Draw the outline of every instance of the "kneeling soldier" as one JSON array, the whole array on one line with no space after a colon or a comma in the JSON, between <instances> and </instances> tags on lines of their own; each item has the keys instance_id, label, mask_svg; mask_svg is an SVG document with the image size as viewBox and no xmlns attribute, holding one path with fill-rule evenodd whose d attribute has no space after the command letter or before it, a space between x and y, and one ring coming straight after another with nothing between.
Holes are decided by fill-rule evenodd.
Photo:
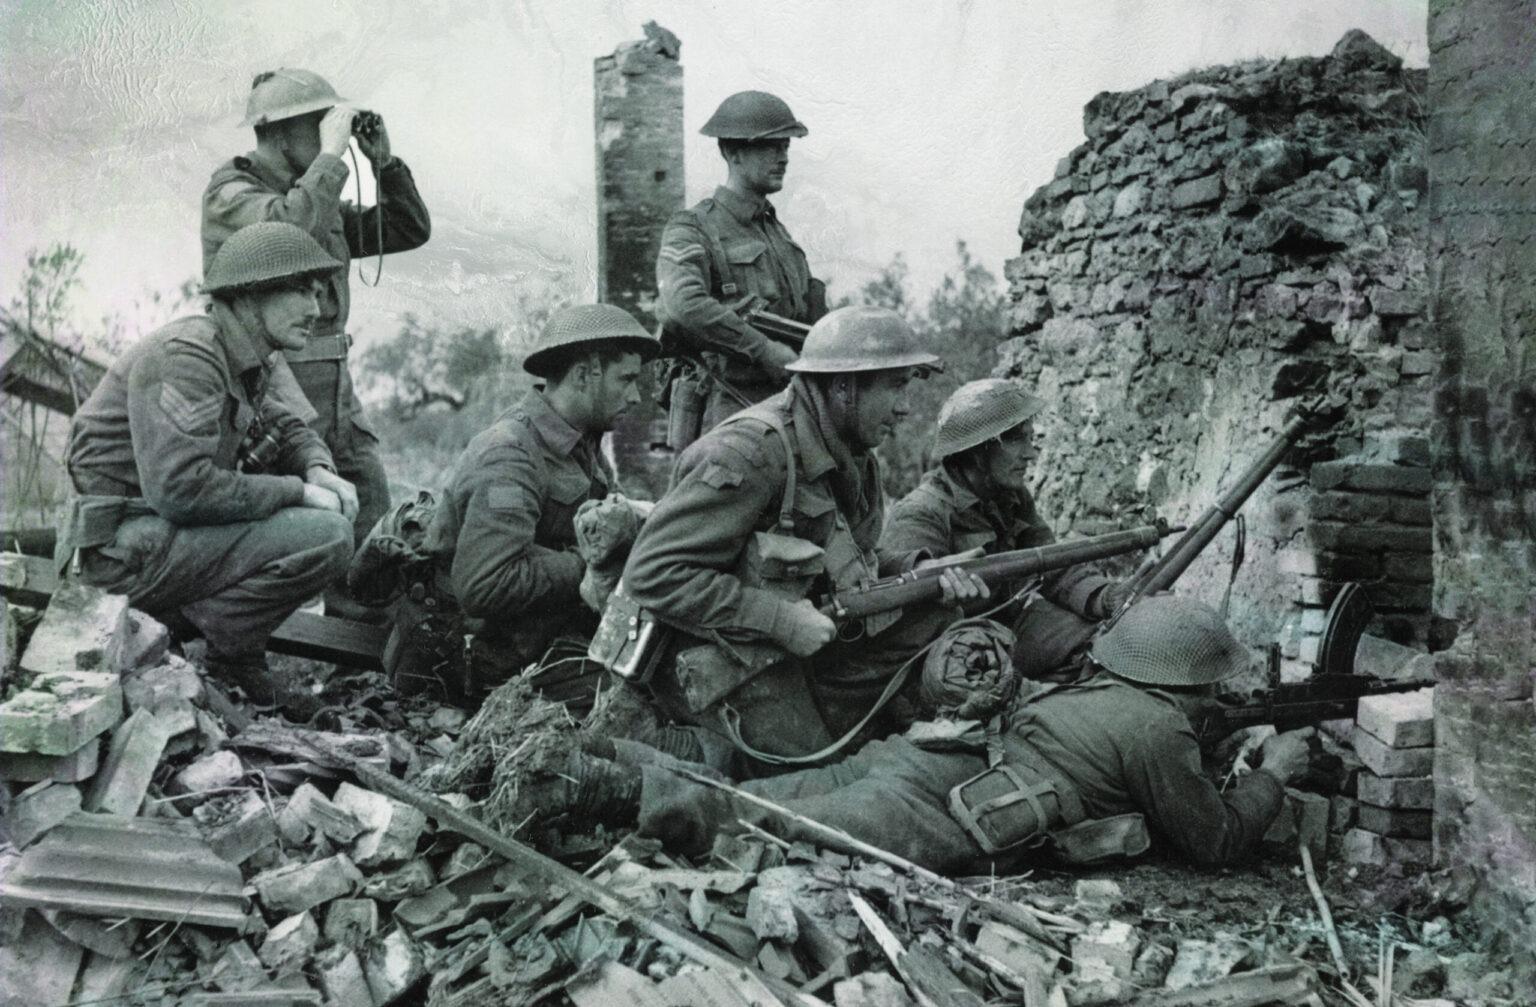
<instances>
[{"instance_id":1,"label":"kneeling soldier","mask_svg":"<svg viewBox=\"0 0 1536 1007\"><path fill-rule=\"evenodd\" d=\"M257 702L277 702L300 718L315 708L314 698L266 667L265 648L270 633L305 601L346 570L358 500L352 485L335 474L331 453L317 434L265 392L276 352L303 346L319 311L320 282L341 266L295 225L262 222L243 229L225 243L208 268L203 290L214 298L209 315L179 319L139 341L117 360L72 420L67 466L77 494L59 543L61 562L77 551L81 578L87 583L128 595L133 606L168 622L190 621L207 638L209 673L241 686Z\"/></svg>"}]
</instances>

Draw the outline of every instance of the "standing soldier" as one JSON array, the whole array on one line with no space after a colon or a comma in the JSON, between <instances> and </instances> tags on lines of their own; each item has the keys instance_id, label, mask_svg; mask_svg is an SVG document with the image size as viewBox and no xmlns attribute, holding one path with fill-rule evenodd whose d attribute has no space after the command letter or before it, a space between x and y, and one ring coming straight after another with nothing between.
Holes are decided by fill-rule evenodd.
<instances>
[{"instance_id":1,"label":"standing soldier","mask_svg":"<svg viewBox=\"0 0 1536 1007\"><path fill-rule=\"evenodd\" d=\"M908 411L908 382L940 363L903 319L885 308L851 307L831 312L811 328L801 357L786 366L796 374L786 390L717 426L680 457L672 484L640 531L604 621L628 600L677 634L675 661L662 661L650 684L659 717L705 729L694 734L706 748L692 755L751 775L770 771L781 756L802 757L820 750L860 723L893 678L895 667L859 656L880 651L877 640L833 644L840 628L810 600L818 593L852 586L878 574L913 568L918 556L875 558L884 505L878 462L872 450ZM946 601L978 595L985 586L947 571L943 576ZM888 613L842 629L847 637L879 634L895 620Z\"/></svg>"},{"instance_id":2,"label":"standing soldier","mask_svg":"<svg viewBox=\"0 0 1536 1007\"><path fill-rule=\"evenodd\" d=\"M286 222L301 227L344 266L324 280L320 315L305 345L285 351L286 363L311 408L311 423L330 448L339 472L356 485L360 502L353 537L358 544L389 507L388 484L375 437L366 420L346 364L351 339L346 330L350 304L348 265L352 258L412 250L427 242L431 222L405 163L393 154L382 117L347 106L327 82L308 70L283 68L256 75L242 125L255 127L256 149L216 168L203 195L201 233L205 272L224 242L242 227L258 221ZM377 205L365 210L341 199L349 171L342 158L354 133L377 178ZM327 609L358 617L366 614L337 591L327 592ZM292 397L292 382L280 363L273 392Z\"/></svg>"},{"instance_id":3,"label":"standing soldier","mask_svg":"<svg viewBox=\"0 0 1536 1007\"><path fill-rule=\"evenodd\" d=\"M919 485L893 506L880 539L880 554L898 558L920 549L935 557L979 548L986 554L1043 546L1056 541L1051 528L1038 511L1027 485L1036 455L1033 420L1043 404L1011 379L984 379L963 384L945 401L938 416L934 452L935 467L926 473ZM1061 652L1060 641L1082 639L1080 632L1062 632L1108 616L1125 600L1127 588L1087 567L1078 565L1049 576L1026 610L997 617L1015 624L1015 662L1025 676L1034 677L1056 670L1073 655Z\"/></svg>"},{"instance_id":4,"label":"standing soldier","mask_svg":"<svg viewBox=\"0 0 1536 1007\"><path fill-rule=\"evenodd\" d=\"M789 380L788 365L797 358L794 349L770 338L746 320L747 312L759 308L803 323L813 323L826 313L824 284L811 276L805 254L780 221L767 196L782 189L791 138L805 137L808 131L783 100L764 92L744 91L726 98L700 131L716 139L729 170L726 183L694 207L676 213L666 225L657 262L658 299L656 311L668 340L691 352L702 351L702 365L675 377L671 393L674 412L703 397L702 424L672 444L676 451L732 413L782 390Z\"/></svg>"},{"instance_id":5,"label":"standing soldier","mask_svg":"<svg viewBox=\"0 0 1536 1007\"><path fill-rule=\"evenodd\" d=\"M269 222L248 227L225 243L207 271L204 290L214 298L210 314L179 319L134 344L113 365L72 420L67 465L76 494L58 545L62 563L77 553L83 581L128 596L133 606L166 621L189 620L207 638L209 674L241 687L257 702L274 702L303 720L318 708L313 696L267 667L264 650L270 633L308 597L344 572L352 550L351 523L358 505L353 487L334 472L331 453L313 430L266 392L276 350L302 348L339 264L297 226Z\"/></svg>"}]
</instances>

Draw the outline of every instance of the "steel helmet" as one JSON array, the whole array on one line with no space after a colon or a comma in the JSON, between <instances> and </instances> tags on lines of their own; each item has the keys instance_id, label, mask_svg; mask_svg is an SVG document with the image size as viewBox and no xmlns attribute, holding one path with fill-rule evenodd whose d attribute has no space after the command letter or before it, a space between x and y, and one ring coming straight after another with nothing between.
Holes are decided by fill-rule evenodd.
<instances>
[{"instance_id":1,"label":"steel helmet","mask_svg":"<svg viewBox=\"0 0 1536 1007\"><path fill-rule=\"evenodd\" d=\"M331 85L318 75L308 70L287 68L262 72L254 78L247 103L246 115L240 125L244 127L263 125L329 108L344 102Z\"/></svg>"},{"instance_id":2,"label":"steel helmet","mask_svg":"<svg viewBox=\"0 0 1536 1007\"><path fill-rule=\"evenodd\" d=\"M794 115L787 103L770 93L759 91L742 91L727 97L700 130L702 135L726 139L757 141L801 137L808 135L808 129Z\"/></svg>"},{"instance_id":3,"label":"steel helmet","mask_svg":"<svg viewBox=\"0 0 1536 1007\"><path fill-rule=\"evenodd\" d=\"M202 288L208 294L261 288L289 278L324 274L343 268L343 264L329 255L310 234L294 224L267 221L255 223L242 228L224 242L209 265Z\"/></svg>"},{"instance_id":4,"label":"steel helmet","mask_svg":"<svg viewBox=\"0 0 1536 1007\"><path fill-rule=\"evenodd\" d=\"M567 307L553 313L523 363L524 369L535 376L547 377L552 364L570 347L592 344L589 348L594 350L602 348L595 344L616 344L619 348L640 354L643 359L651 359L659 352L660 346L655 336L645 330L635 318L622 308L606 304L586 304Z\"/></svg>"},{"instance_id":5,"label":"steel helmet","mask_svg":"<svg viewBox=\"0 0 1536 1007\"><path fill-rule=\"evenodd\" d=\"M1248 668L1248 654L1232 635L1217 612L1203 603L1171 595L1150 595L1130 607L1113 626L1095 640L1089 653L1093 660L1116 675L1138 683L1157 686L1198 686L1222 681Z\"/></svg>"},{"instance_id":6,"label":"steel helmet","mask_svg":"<svg viewBox=\"0 0 1536 1007\"><path fill-rule=\"evenodd\" d=\"M1017 382L1009 379L983 379L963 384L944 402L938 415L935 438L934 459L942 459L980 445L1031 419L1041 411L1043 404L1041 400L1030 394Z\"/></svg>"},{"instance_id":7,"label":"steel helmet","mask_svg":"<svg viewBox=\"0 0 1536 1007\"><path fill-rule=\"evenodd\" d=\"M900 315L890 309L866 306L851 306L833 310L815 323L807 334L799 358L787 365L786 370L803 373L844 373L910 367L942 368L939 358L922 346L918 334Z\"/></svg>"}]
</instances>

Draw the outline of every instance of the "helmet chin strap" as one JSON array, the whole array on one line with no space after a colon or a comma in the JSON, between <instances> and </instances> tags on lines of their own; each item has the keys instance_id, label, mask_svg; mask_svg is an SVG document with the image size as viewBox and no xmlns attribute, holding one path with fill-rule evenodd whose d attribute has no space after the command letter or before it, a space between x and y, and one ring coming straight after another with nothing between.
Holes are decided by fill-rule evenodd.
<instances>
[{"instance_id":1,"label":"helmet chin strap","mask_svg":"<svg viewBox=\"0 0 1536 1007\"><path fill-rule=\"evenodd\" d=\"M852 373L843 373L835 376L832 387L831 404L834 411L833 420L834 427L845 442L860 449L866 449L874 447L859 440L858 419L858 387L857 376Z\"/></svg>"}]
</instances>

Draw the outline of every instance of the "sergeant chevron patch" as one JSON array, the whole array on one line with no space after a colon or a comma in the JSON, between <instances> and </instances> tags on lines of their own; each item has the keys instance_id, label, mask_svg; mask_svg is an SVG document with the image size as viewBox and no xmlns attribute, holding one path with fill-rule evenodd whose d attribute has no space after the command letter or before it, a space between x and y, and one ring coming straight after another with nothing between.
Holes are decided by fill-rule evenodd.
<instances>
[{"instance_id":1,"label":"sergeant chevron patch","mask_svg":"<svg viewBox=\"0 0 1536 1007\"><path fill-rule=\"evenodd\" d=\"M223 401L223 395L214 392L194 402L183 390L170 383L162 383L159 398L160 407L180 430L188 434L205 434L213 432Z\"/></svg>"}]
</instances>

